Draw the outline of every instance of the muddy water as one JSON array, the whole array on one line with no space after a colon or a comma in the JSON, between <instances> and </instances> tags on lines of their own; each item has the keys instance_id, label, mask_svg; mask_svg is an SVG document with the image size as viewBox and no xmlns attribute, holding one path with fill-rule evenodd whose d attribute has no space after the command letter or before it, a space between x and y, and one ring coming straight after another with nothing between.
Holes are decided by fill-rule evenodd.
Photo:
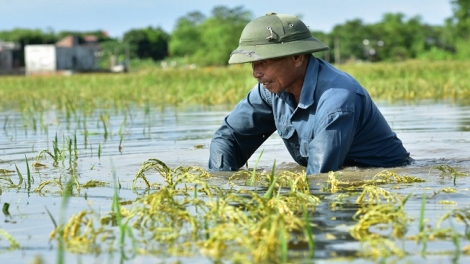
<instances>
[{"instance_id":1,"label":"muddy water","mask_svg":"<svg viewBox=\"0 0 470 264\"><path fill-rule=\"evenodd\" d=\"M38 256L48 263L56 263L57 253L57 241L49 242L49 235L54 226L45 209L58 221L61 216L66 220L74 213L91 208L100 212L109 212L113 195L113 173L117 176L121 185L120 198L134 200L137 194L131 191L132 180L142 163L150 158L157 158L172 168L182 165L192 165L206 168L210 138L230 109L223 107L174 109L169 107L146 110L130 108L122 111L98 111L87 117L82 112L64 113L51 110L26 116L14 111L0 113L0 168L13 172L0 175L0 205L10 204L9 211L0 217L4 219L0 227L12 235L20 244L20 249L0 253L0 263L28 263ZM401 175L405 174L423 178L427 182L404 185L394 191L405 195L412 194L405 208L410 215L419 220L422 194L428 195L425 218L434 226L438 217L455 208L468 208L470 199L470 175L455 178L432 168L437 165L448 165L460 172L470 173L470 106L457 105L447 102L422 102L413 104L401 103L378 103L380 109L416 162L408 167L390 169ZM361 246L348 234L348 228L356 222L351 217L357 210L353 203L335 211L327 204L322 204L316 211L312 219L316 226L316 257L319 262L330 262L333 256L351 255ZM31 167L31 174L34 181L17 188L10 188L6 179L10 179L16 184L19 180L15 170L15 164L23 175L27 175L26 157L30 166L42 150L53 151L53 142L57 136L58 147L68 155L68 144L73 152L76 141L77 157L75 164L79 182L84 183L90 180L99 180L109 183L103 187L85 188L71 197L65 210L61 209L62 196L50 185L46 191L39 194L32 191L41 182L67 175L71 160L67 158L59 161L58 166L53 166L53 159L46 155L38 160L42 167ZM401 246L410 254L402 260L415 263L428 261L441 262L457 261L462 263L470 260L466 255L456 254L456 245L448 240L429 243L427 251L431 253L423 258L420 253L423 246L406 239ZM304 169L293 162L279 137L273 134L248 162L250 169L264 150L257 168L270 171L275 159L277 169L299 171ZM114 263L122 260L118 254L96 256L67 254L65 263L78 263L90 261L97 263ZM342 170L341 179L347 181L367 179L378 173L381 169L363 169L352 167ZM325 199L335 199L337 194L322 193L319 188L326 180L326 175L309 176L313 194L317 193ZM125 262L171 262L177 259L138 256ZM220 173L211 180L213 184L225 185L230 174ZM211 263L206 258L177 258L184 263ZM465 226L461 223L451 221L443 223L463 232ZM7 240L0 236L0 250L6 250L8 246ZM436 192L446 187L456 188L457 193ZM467 239L462 238L458 246L462 248L470 244ZM444 200L452 200L453 204L440 203ZM418 223L411 226L411 231L418 228ZM364 263L364 259L356 258L357 263ZM334 262L342 262L335 257Z\"/></svg>"}]
</instances>

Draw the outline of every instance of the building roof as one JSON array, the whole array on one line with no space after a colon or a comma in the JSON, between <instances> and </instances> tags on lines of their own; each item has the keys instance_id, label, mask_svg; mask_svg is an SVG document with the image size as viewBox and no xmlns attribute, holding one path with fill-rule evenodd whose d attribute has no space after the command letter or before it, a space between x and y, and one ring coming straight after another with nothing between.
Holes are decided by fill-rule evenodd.
<instances>
[{"instance_id":1,"label":"building roof","mask_svg":"<svg viewBox=\"0 0 470 264\"><path fill-rule=\"evenodd\" d=\"M69 35L65 37L57 42L56 41L56 46L61 47L72 47L78 45L79 45L78 37L73 35Z\"/></svg>"}]
</instances>

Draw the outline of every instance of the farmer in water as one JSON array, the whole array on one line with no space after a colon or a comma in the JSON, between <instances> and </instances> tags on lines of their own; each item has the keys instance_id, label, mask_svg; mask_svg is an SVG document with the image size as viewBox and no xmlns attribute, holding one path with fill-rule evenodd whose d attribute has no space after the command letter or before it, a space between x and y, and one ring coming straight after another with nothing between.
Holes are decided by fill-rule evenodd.
<instances>
[{"instance_id":1,"label":"farmer in water","mask_svg":"<svg viewBox=\"0 0 470 264\"><path fill-rule=\"evenodd\" d=\"M241 35L238 48L231 53L229 64L251 63L254 77L259 82L224 120L222 126L215 132L210 147L209 170L238 170L275 130L283 140L293 159L299 164L306 167L308 175L338 170L345 166L392 167L409 164L411 159L408 153L366 91L353 77L337 69L327 62L313 56L312 53L330 49L325 44L313 37L305 24L294 16L269 13L252 21L246 25Z\"/></svg>"}]
</instances>

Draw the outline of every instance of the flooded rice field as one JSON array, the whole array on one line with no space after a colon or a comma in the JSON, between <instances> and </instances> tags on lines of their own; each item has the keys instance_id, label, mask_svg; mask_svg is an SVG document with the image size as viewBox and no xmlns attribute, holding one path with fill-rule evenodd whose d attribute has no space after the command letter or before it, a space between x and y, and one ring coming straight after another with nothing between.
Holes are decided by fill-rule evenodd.
<instances>
[{"instance_id":1,"label":"flooded rice field","mask_svg":"<svg viewBox=\"0 0 470 264\"><path fill-rule=\"evenodd\" d=\"M172 108L105 110L86 115L80 112L47 111L27 114L12 111L0 113L0 201L3 211L0 227L0 263L227 263L250 262L343 263L374 263L378 261L408 263L464 263L470 261L470 106L455 105L449 102L422 102L418 103L379 103L379 108L416 162L406 167L383 169L345 168L339 172L308 176L306 182L299 181L294 184L289 177L302 177L304 169L293 162L279 137L275 133L253 156L241 173L206 173L210 139L230 109L222 107L176 109ZM302 209L284 208L278 218L270 218L269 227L261 226L274 202L279 197L279 208L302 206L303 201L309 205ZM247 230L227 220L223 216L245 223ZM298 195L292 190L306 187L308 191ZM255 244L249 237L260 237ZM281 196L300 200L281 200ZM253 217L249 225L246 215ZM229 204L223 208L221 200ZM261 216L257 209L267 214ZM275 222L284 228L276 228Z\"/></svg>"}]
</instances>

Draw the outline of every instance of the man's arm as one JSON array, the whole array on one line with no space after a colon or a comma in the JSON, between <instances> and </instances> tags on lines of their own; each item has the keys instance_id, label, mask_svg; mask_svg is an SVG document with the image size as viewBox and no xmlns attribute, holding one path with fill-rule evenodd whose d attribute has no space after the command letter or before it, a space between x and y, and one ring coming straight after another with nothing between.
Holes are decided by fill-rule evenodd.
<instances>
[{"instance_id":1,"label":"man's arm","mask_svg":"<svg viewBox=\"0 0 470 264\"><path fill-rule=\"evenodd\" d=\"M228 116L224 120L223 124L216 132L211 142L210 148L209 169L214 170L237 170L244 165L251 156L258 148L276 129L271 105L269 104L265 95L266 91L262 90L263 88L258 85L250 91L246 98L242 100Z\"/></svg>"},{"instance_id":2,"label":"man's arm","mask_svg":"<svg viewBox=\"0 0 470 264\"><path fill-rule=\"evenodd\" d=\"M309 144L309 154L307 172L308 175L339 170L342 166L352 144L356 131L356 123L353 112L345 111L336 111L338 112L331 113L320 122L318 127L315 130L315 137Z\"/></svg>"}]
</instances>

